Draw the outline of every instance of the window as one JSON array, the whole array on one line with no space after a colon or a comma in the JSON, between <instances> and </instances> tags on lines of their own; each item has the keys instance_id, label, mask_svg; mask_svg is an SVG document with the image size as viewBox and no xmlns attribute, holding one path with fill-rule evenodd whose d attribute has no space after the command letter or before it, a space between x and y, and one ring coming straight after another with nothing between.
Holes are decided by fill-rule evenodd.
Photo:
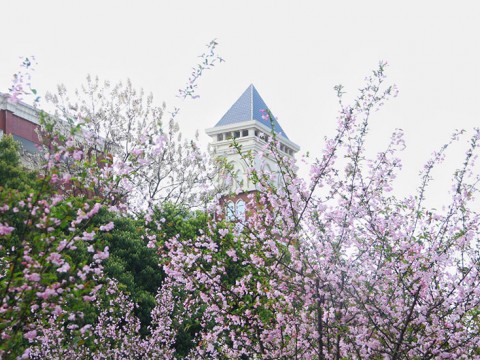
<instances>
[{"instance_id":1,"label":"window","mask_svg":"<svg viewBox=\"0 0 480 360\"><path fill-rule=\"evenodd\" d=\"M223 134L218 134L217 137L217 141L222 141L223 139Z\"/></svg>"},{"instance_id":2,"label":"window","mask_svg":"<svg viewBox=\"0 0 480 360\"><path fill-rule=\"evenodd\" d=\"M38 153L39 151L36 144L32 141L25 138L21 136L15 135L13 135L13 137L16 141L20 143L22 147L22 150L24 150L30 153Z\"/></svg>"},{"instance_id":3,"label":"window","mask_svg":"<svg viewBox=\"0 0 480 360\"><path fill-rule=\"evenodd\" d=\"M249 131L247 130L242 130L242 137L244 137L248 136Z\"/></svg>"},{"instance_id":4,"label":"window","mask_svg":"<svg viewBox=\"0 0 480 360\"><path fill-rule=\"evenodd\" d=\"M234 139L241 137L240 136L240 131L235 131L234 134Z\"/></svg>"},{"instance_id":5,"label":"window","mask_svg":"<svg viewBox=\"0 0 480 360\"><path fill-rule=\"evenodd\" d=\"M231 132L227 132L225 135L225 139L228 140L229 140L233 137L232 136Z\"/></svg>"},{"instance_id":6,"label":"window","mask_svg":"<svg viewBox=\"0 0 480 360\"><path fill-rule=\"evenodd\" d=\"M240 199L237 203L236 206L236 213L238 220L243 221L245 220L245 203L244 201Z\"/></svg>"},{"instance_id":7,"label":"window","mask_svg":"<svg viewBox=\"0 0 480 360\"><path fill-rule=\"evenodd\" d=\"M240 199L235 203L232 201L227 201L225 209L226 215L225 217L227 221L238 221L243 222L245 219L246 209L246 205L244 200Z\"/></svg>"},{"instance_id":8,"label":"window","mask_svg":"<svg viewBox=\"0 0 480 360\"><path fill-rule=\"evenodd\" d=\"M228 201L226 207L226 219L229 221L233 221L235 218L235 206L233 201Z\"/></svg>"}]
</instances>

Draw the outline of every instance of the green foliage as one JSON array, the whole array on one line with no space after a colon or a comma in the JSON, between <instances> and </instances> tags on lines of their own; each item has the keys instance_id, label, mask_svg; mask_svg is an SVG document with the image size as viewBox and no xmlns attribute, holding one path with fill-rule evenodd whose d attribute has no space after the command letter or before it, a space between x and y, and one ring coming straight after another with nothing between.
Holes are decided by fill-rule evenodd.
<instances>
[{"instance_id":1,"label":"green foliage","mask_svg":"<svg viewBox=\"0 0 480 360\"><path fill-rule=\"evenodd\" d=\"M187 240L194 239L207 231L207 224L208 216L203 212L199 211L193 212L183 208L170 204L165 204L161 210L157 209L154 214L154 219L156 223L161 224L161 229L158 233L158 245L161 250L165 241L173 237L177 237L181 240ZM193 316L183 319L181 323L175 322L176 314L183 314L185 309L183 307L183 301L187 298L187 294L185 290L177 288L175 292L176 302L173 316L174 322L173 326L177 331L175 343L175 351L178 358L184 358L195 345L194 338L201 328L201 321L203 309L199 308L197 313ZM161 259L161 263L167 263L170 259L164 255Z\"/></svg>"},{"instance_id":2,"label":"green foliage","mask_svg":"<svg viewBox=\"0 0 480 360\"><path fill-rule=\"evenodd\" d=\"M99 213L90 219L86 231L96 230L95 244L97 249L102 249L108 245L110 256L103 264L106 277L116 279L119 290L125 292L136 305L133 312L140 319L140 334L144 336L148 335L151 322L151 312L155 306L155 297L165 277L162 266L169 259L161 254L165 240L176 236L183 240L194 239L208 231L207 215L201 211L196 212L171 204L165 204L154 212L153 221L147 223L142 216L136 217L132 215L117 215L102 208ZM35 172L27 171L21 165L19 151L21 146L10 136L4 136L0 142L0 183L2 187L0 199L4 203L15 204L33 194L32 203L55 196L59 189L49 184L49 177L40 177ZM16 228L15 234L3 238L4 246L0 252L0 256L6 256L5 249L22 246L22 234L28 230L29 242L33 253L42 253L47 243L41 240L46 236L45 231L24 224L31 222L31 214L25 211L3 213L2 220ZM58 239L70 238L68 234L70 224L77 216L76 210L93 201L83 192L77 192L67 189L65 199L50 208L50 216L61 221L55 226L55 234ZM83 301L81 297L87 293L87 289L79 292L71 288L71 294L63 300L62 308L69 313L84 314L74 322L81 327L88 324L95 325L102 309L97 307L92 303ZM173 324L178 330L175 343L176 351L179 357L186 356L194 344L194 339L199 330L203 310L199 309L197 315ZM62 256L71 266L71 274L90 262L93 254L88 251L89 242L77 241L74 249L65 249ZM67 274L58 273L54 267L42 258L42 285L62 281ZM8 342L20 351L27 344L20 331L13 334L17 339ZM178 300L174 311L178 314L183 313L182 302L186 295L183 289L177 289L175 295ZM31 293L32 299L24 298L24 316L31 316L29 306L37 300ZM240 269L233 269L238 264L232 264L232 269L227 273L233 283ZM114 229L108 232L99 231L99 227L110 222L114 222ZM97 295L101 303L108 303L109 297L103 289ZM74 332L65 335L70 339L82 342L81 336ZM148 247L150 240L147 235L156 235L156 248ZM18 267L18 282L22 279L22 267ZM97 279L96 283L106 285L105 281Z\"/></svg>"},{"instance_id":3,"label":"green foliage","mask_svg":"<svg viewBox=\"0 0 480 360\"><path fill-rule=\"evenodd\" d=\"M76 312L84 314L86 322L93 322L95 310L90 303L83 301L83 297L89 294L95 284L90 276L81 286L71 280L71 274L76 274L83 266L92 262L92 256L84 248L84 242L74 238L79 233L69 231L69 220L75 219L75 210L82 207L86 200L82 198L67 198L54 205L50 202L56 191L44 179L38 178L32 185L31 189L36 189L28 196L15 189L8 189L0 192L0 202L11 205L0 214L0 223L7 223L15 229L11 234L2 237L0 257L2 272L2 281L0 281L0 295L5 305L12 309L3 313L0 331L7 333L11 337L0 348L10 355L20 355L28 343L23 335L23 328L33 328L37 321L44 321L44 317L56 310L57 304L64 312L56 321L62 321L69 313ZM59 271L59 265L50 261L49 256L57 251L62 257L62 261L69 266L63 271ZM45 290L61 288L61 292L57 292L46 300L37 295ZM70 249L58 250L62 241L69 244L76 244ZM28 280L26 274L36 274L40 280ZM81 229L89 232L93 230L92 224L87 224ZM27 205L18 207L12 206L24 200ZM42 210L48 206L49 216L44 216Z\"/></svg>"},{"instance_id":4,"label":"green foliage","mask_svg":"<svg viewBox=\"0 0 480 360\"><path fill-rule=\"evenodd\" d=\"M0 140L0 187L4 189L13 189L21 191L29 191L33 187L36 175L33 171L28 171L21 165L20 158L20 144L13 139L13 136L4 134Z\"/></svg>"},{"instance_id":5,"label":"green foliage","mask_svg":"<svg viewBox=\"0 0 480 360\"><path fill-rule=\"evenodd\" d=\"M193 239L200 235L202 231L206 231L207 217L203 212L192 212L187 209L170 204L165 204L161 210L157 209L154 214L153 220L145 227L145 221L141 216L137 219L132 216L118 216L103 210L93 219L96 224L104 224L111 221L115 224L113 231L98 234L104 244L109 246L110 257L104 262L104 271L107 276L118 281L120 290L125 291L133 302L138 305L133 311L141 323L140 333L143 337L150 333L148 327L151 322L151 312L155 305L155 297L159 288L162 284L165 275L161 265L169 259L161 255L164 241L172 237L177 236L184 240ZM188 352L194 345L193 339L200 328L201 308L198 315L199 316L185 319L180 323L173 324L178 331L175 346L177 354L181 357L186 356ZM177 289L176 296L178 300L175 309L176 313L182 313L182 299L186 298L183 290ZM157 239L157 248L148 248L147 232L155 234Z\"/></svg>"},{"instance_id":6,"label":"green foliage","mask_svg":"<svg viewBox=\"0 0 480 360\"><path fill-rule=\"evenodd\" d=\"M104 224L112 221L115 227L112 231L104 233L98 233L98 235L109 249L110 257L104 262L104 272L108 277L116 279L119 283L119 289L125 291L138 306L134 311L141 323L141 335L145 336L148 332L147 326L152 322L150 314L155 305L155 296L165 275L159 266L159 258L156 249L148 248L147 244L144 221L126 216L119 216L102 210L93 220L98 224Z\"/></svg>"}]
</instances>

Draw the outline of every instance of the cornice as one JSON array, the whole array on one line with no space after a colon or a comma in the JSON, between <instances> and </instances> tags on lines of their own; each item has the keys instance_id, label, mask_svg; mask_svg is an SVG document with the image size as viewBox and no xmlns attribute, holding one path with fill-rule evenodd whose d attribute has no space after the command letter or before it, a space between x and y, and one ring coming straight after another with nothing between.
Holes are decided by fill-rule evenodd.
<instances>
[{"instance_id":1,"label":"cornice","mask_svg":"<svg viewBox=\"0 0 480 360\"><path fill-rule=\"evenodd\" d=\"M12 102L8 100L9 95L0 93L0 110L6 110L11 112L15 115L19 117L29 121L35 124L39 124L39 117L40 111L34 107L20 101L16 102Z\"/></svg>"}]
</instances>

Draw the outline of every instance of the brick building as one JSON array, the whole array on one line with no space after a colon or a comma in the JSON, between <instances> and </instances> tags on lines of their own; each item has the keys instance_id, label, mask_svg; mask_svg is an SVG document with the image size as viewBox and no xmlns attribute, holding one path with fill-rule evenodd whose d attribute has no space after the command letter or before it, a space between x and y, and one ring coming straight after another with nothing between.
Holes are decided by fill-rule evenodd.
<instances>
[{"instance_id":1,"label":"brick building","mask_svg":"<svg viewBox=\"0 0 480 360\"><path fill-rule=\"evenodd\" d=\"M40 111L31 106L21 102L11 103L8 99L9 95L0 93L0 137L4 134L9 134L13 135L14 139L21 143L25 151L33 153L37 151L36 145L39 144L39 139L36 130L39 126L39 115Z\"/></svg>"},{"instance_id":2,"label":"brick building","mask_svg":"<svg viewBox=\"0 0 480 360\"><path fill-rule=\"evenodd\" d=\"M212 139L212 145L217 156L225 158L233 167L236 177L231 191L239 194L234 197L229 196L223 199L227 206L227 216L236 217L242 217L245 211L245 205L249 193L256 190L255 185L250 182L247 175L247 170L239 154L231 148L232 138L236 140L242 147L242 151L251 151L254 156L262 152L271 135L272 126L279 142L280 150L285 156L292 157L299 151L300 147L290 140L276 119L264 119L265 111L268 107L253 85L250 85L219 121L215 126L205 131ZM40 111L33 107L22 102L13 103L8 101L8 94L0 94L0 137L4 134L12 134L15 139L22 144L24 150L31 153L37 152L36 145L40 143L36 130L39 126L39 117ZM277 165L274 160L264 156L261 159L257 157L256 167L265 166L270 172L276 173ZM280 182L279 178L276 185Z\"/></svg>"}]
</instances>

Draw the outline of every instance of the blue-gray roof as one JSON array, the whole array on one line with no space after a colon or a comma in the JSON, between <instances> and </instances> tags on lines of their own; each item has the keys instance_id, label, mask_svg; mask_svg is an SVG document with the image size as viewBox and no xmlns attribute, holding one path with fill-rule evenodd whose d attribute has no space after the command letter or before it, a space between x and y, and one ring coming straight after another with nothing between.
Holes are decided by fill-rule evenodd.
<instances>
[{"instance_id":1,"label":"blue-gray roof","mask_svg":"<svg viewBox=\"0 0 480 360\"><path fill-rule=\"evenodd\" d=\"M272 125L269 119L262 118L264 111L268 109L268 107L253 85L251 84L214 127L222 126L246 121L255 120L271 129ZM281 134L284 138L289 139L274 116L273 125L274 130L277 134Z\"/></svg>"}]
</instances>

